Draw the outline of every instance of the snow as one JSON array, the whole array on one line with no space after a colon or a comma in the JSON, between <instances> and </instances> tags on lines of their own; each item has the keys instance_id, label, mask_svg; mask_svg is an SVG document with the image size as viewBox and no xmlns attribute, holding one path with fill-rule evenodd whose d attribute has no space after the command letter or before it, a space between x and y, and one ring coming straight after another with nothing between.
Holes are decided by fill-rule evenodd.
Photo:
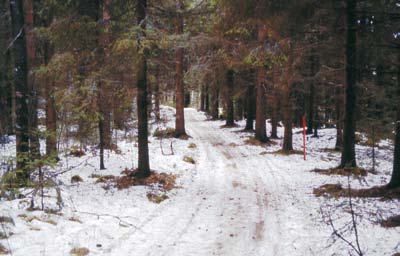
<instances>
[{"instance_id":1,"label":"snow","mask_svg":"<svg viewBox=\"0 0 400 256\"><path fill-rule=\"evenodd\" d=\"M137 148L134 140L124 140L122 133L118 133L118 146L122 153L106 151L106 170L98 170L98 151L88 152L83 158L62 156L62 160L51 172L60 174L56 177L63 202L62 210L57 215L40 211L27 211L32 195L22 199L0 202L0 215L11 217L16 224L3 224L2 229L13 233L9 238L0 242L15 255L69 255L72 248L87 247L92 255L264 255L348 255L352 252L350 247L332 236L332 230L323 220L329 214L338 228L347 227L350 220L348 199L317 198L313 194L313 189L327 183L340 183L346 187L348 183L347 177L320 175L309 171L315 168L329 168L337 165L340 157L339 153L322 149L334 148L336 129L324 129L319 131L320 138L307 137L308 156L306 161L298 154L288 156L272 153L281 147L282 139L274 140L277 145L267 146L248 145L244 142L252 133L237 132L245 127L242 120L237 128L221 128L223 121L207 121L204 114L193 109L185 109L187 132L191 137L187 140L167 139L160 140L150 137L149 141L151 168L157 172L164 172L178 175L177 188L167 192L169 198L157 205L146 198L148 192L159 192L157 187L136 186L122 191L112 187L105 189L91 177L92 173L106 175L111 174L117 176L126 168L134 168L137 160ZM400 250L399 228L384 229L376 221L400 213L399 200L383 201L376 199L354 199L353 200L361 246L365 255L391 255ZM349 178L351 188L363 188L386 184L390 177L393 147L390 141L382 141L376 150L378 174L359 179ZM372 162L370 148L357 145L358 165L369 168ZM151 129L173 127L174 109L163 106L162 113L166 123L154 125ZM47 208L58 209L55 188L47 188L44 203ZM301 151L302 137L299 129L294 129L294 147ZM2 157L13 151L13 142L2 147ZM71 184L70 180L73 175L80 175L85 182ZM183 161L184 155L195 159L195 165ZM354 242L354 233L345 232L346 238ZM40 205L39 193L34 198L36 205ZM283 129L279 127L278 135L283 137ZM187 148L192 143L196 144L196 148ZM170 154L171 141L174 153ZM160 142L165 154L161 153Z\"/></svg>"}]
</instances>

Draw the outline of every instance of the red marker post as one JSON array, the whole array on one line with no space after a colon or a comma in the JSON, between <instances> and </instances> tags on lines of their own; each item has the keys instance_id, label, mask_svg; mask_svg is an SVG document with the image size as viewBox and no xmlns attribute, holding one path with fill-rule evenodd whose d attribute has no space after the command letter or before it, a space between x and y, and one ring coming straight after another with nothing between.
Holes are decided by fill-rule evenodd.
<instances>
[{"instance_id":1,"label":"red marker post","mask_svg":"<svg viewBox=\"0 0 400 256\"><path fill-rule=\"evenodd\" d=\"M304 115L302 116L303 130L303 150L304 160L306 160L306 116Z\"/></svg>"}]
</instances>

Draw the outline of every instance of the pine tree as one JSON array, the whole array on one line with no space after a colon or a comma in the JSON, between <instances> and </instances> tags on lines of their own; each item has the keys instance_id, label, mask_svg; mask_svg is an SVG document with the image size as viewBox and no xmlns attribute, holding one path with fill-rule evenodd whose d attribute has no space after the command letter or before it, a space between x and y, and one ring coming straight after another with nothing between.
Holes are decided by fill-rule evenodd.
<instances>
[{"instance_id":1,"label":"pine tree","mask_svg":"<svg viewBox=\"0 0 400 256\"><path fill-rule=\"evenodd\" d=\"M137 105L138 127L138 166L137 170L136 175L140 177L146 177L150 176L149 152L148 147L148 134L147 95L147 59L148 51L143 44L138 44L138 52L141 52L138 56L137 65ZM146 18L147 0L138 0L136 7L136 15L137 23L140 28L140 40L144 41L146 37Z\"/></svg>"},{"instance_id":2,"label":"pine tree","mask_svg":"<svg viewBox=\"0 0 400 256\"><path fill-rule=\"evenodd\" d=\"M27 55L25 30L24 29L25 23L24 21L23 0L16 0L14 1L10 1L10 9L12 25L13 44L14 62L15 62L14 69L15 92L16 112L16 149L18 176L21 184L26 184L30 177L30 171L28 170L29 150L29 111L28 107L29 97L28 81L27 76L28 76Z\"/></svg>"}]
</instances>

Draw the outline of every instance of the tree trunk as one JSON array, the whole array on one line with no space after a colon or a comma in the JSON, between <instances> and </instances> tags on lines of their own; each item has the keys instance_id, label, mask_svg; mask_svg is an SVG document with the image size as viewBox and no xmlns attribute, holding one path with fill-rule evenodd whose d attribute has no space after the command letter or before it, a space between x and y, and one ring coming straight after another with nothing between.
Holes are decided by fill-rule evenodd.
<instances>
[{"instance_id":1,"label":"tree trunk","mask_svg":"<svg viewBox=\"0 0 400 256\"><path fill-rule=\"evenodd\" d=\"M315 87L314 82L311 82L310 85L309 97L308 114L307 127L306 134L311 134L313 133L314 121L314 107L315 91Z\"/></svg>"},{"instance_id":2,"label":"tree trunk","mask_svg":"<svg viewBox=\"0 0 400 256\"><path fill-rule=\"evenodd\" d=\"M219 92L217 88L215 88L212 97L212 107L211 112L212 120L217 120L219 117Z\"/></svg>"},{"instance_id":3,"label":"tree trunk","mask_svg":"<svg viewBox=\"0 0 400 256\"><path fill-rule=\"evenodd\" d=\"M271 136L269 137L276 139L278 138L277 134L278 118L278 110L279 106L278 97L276 91L276 89L274 89L273 98L273 103L272 108L273 106L271 121Z\"/></svg>"},{"instance_id":4,"label":"tree trunk","mask_svg":"<svg viewBox=\"0 0 400 256\"><path fill-rule=\"evenodd\" d=\"M246 94L246 108L247 114L245 130L253 131L254 129L255 104L254 95L254 88L253 84L251 84L247 87Z\"/></svg>"},{"instance_id":5,"label":"tree trunk","mask_svg":"<svg viewBox=\"0 0 400 256\"><path fill-rule=\"evenodd\" d=\"M34 29L34 15L33 4L32 0L24 0L25 26L26 43L27 51L27 61L28 75L27 79L28 83L29 99L29 126L30 148L30 156L31 160L39 159L40 155L40 147L38 129L38 117L37 112L38 104L37 100L38 96L38 91L37 86L35 83L35 78L34 74L33 69L35 65L36 57L36 48L35 41L36 39Z\"/></svg>"},{"instance_id":6,"label":"tree trunk","mask_svg":"<svg viewBox=\"0 0 400 256\"><path fill-rule=\"evenodd\" d=\"M143 53L138 56L137 77L137 104L138 126L138 166L137 170L136 175L140 177L149 177L150 175L149 153L148 146L148 129L147 100L147 52L146 49ZM138 0L136 8L137 24L140 24L142 30L141 34L142 38L146 36L145 32L146 26L145 20L146 16L147 0ZM142 44L137 47L144 47Z\"/></svg>"},{"instance_id":7,"label":"tree trunk","mask_svg":"<svg viewBox=\"0 0 400 256\"><path fill-rule=\"evenodd\" d=\"M17 173L18 178L22 185L26 184L30 177L30 172L27 167L29 154L29 113L28 104L29 96L27 74L28 76L26 40L24 26L23 0L16 0L14 1L10 1L10 10L12 22L12 33L14 40L13 47L15 67L14 66L14 71L16 115L16 146L17 168L22 171Z\"/></svg>"},{"instance_id":8,"label":"tree trunk","mask_svg":"<svg viewBox=\"0 0 400 256\"><path fill-rule=\"evenodd\" d=\"M101 94L100 111L102 127L103 141L103 145L105 149L111 149L112 140L111 121L111 93L108 85L104 83L100 85ZM110 5L110 0L103 0L102 13L102 22L104 33L100 32L99 41L100 45L100 49L99 53L100 57L103 61L102 62L106 61L107 56L108 56L107 52L107 48L110 43L109 35L108 31L110 26L111 18L109 11Z\"/></svg>"},{"instance_id":9,"label":"tree trunk","mask_svg":"<svg viewBox=\"0 0 400 256\"><path fill-rule=\"evenodd\" d=\"M397 106L397 110L395 126L395 133L394 148L393 169L391 179L387 187L390 188L395 188L400 187L400 55L398 52L398 68L399 68L397 76L397 100L396 98Z\"/></svg>"},{"instance_id":10,"label":"tree trunk","mask_svg":"<svg viewBox=\"0 0 400 256\"><path fill-rule=\"evenodd\" d=\"M229 127L234 126L234 111L233 96L234 78L234 74L233 70L227 70L226 79L227 88L226 105L226 123L225 125Z\"/></svg>"},{"instance_id":11,"label":"tree trunk","mask_svg":"<svg viewBox=\"0 0 400 256\"><path fill-rule=\"evenodd\" d=\"M268 140L266 129L266 124L265 101L265 89L266 71L264 67L258 67L256 76L257 76L256 102L256 120L255 137L258 141L263 142L267 142ZM258 26L258 40L260 44L263 44L267 36L267 32L266 31L265 26L261 21Z\"/></svg>"},{"instance_id":12,"label":"tree trunk","mask_svg":"<svg viewBox=\"0 0 400 256\"><path fill-rule=\"evenodd\" d=\"M5 51L3 50L2 55L0 58L0 136L11 134L13 125L12 120L12 114L11 110L12 108L11 99L14 98L13 89L14 85L10 84L11 79L9 75L12 69L10 65L11 60L10 55L10 51ZM8 16L6 16L7 10L10 6L7 6L5 1L0 2L0 17L2 17L2 23L0 23L0 31L2 31L3 37L0 37L0 49L4 49L6 49L12 36L9 32L10 26Z\"/></svg>"},{"instance_id":13,"label":"tree trunk","mask_svg":"<svg viewBox=\"0 0 400 256\"><path fill-rule=\"evenodd\" d=\"M356 103L356 67L355 69L356 61L356 31L357 27L356 8L356 0L347 0L346 12L347 16L347 27L346 50L346 79L345 102L343 145L341 155L341 162L339 167L356 167L355 146L355 116L354 118Z\"/></svg>"},{"instance_id":14,"label":"tree trunk","mask_svg":"<svg viewBox=\"0 0 400 256\"><path fill-rule=\"evenodd\" d=\"M179 45L176 50L176 54L175 59L176 60L175 67L175 74L176 96L176 108L175 137L179 138L180 137L186 135L185 126L184 115L185 97L183 79L183 47ZM183 33L183 20L181 12L183 11L183 4L182 0L176 0L176 5L177 15L175 19L175 34L178 36Z\"/></svg>"},{"instance_id":15,"label":"tree trunk","mask_svg":"<svg viewBox=\"0 0 400 256\"><path fill-rule=\"evenodd\" d=\"M288 81L284 93L283 109L284 129L284 138L283 143L282 150L286 151L290 151L293 150L292 137L293 118L292 115L292 105L290 97L291 85Z\"/></svg>"},{"instance_id":16,"label":"tree trunk","mask_svg":"<svg viewBox=\"0 0 400 256\"><path fill-rule=\"evenodd\" d=\"M53 78L47 77L45 80L45 110L46 118L45 122L46 128L46 155L58 159L57 148L57 115L55 105L54 94L54 90L55 84ZM43 48L43 56L45 66L49 65L53 52L52 46L50 40L45 40ZM46 27L49 27L52 21L52 17L46 17L42 24Z\"/></svg>"},{"instance_id":17,"label":"tree trunk","mask_svg":"<svg viewBox=\"0 0 400 256\"><path fill-rule=\"evenodd\" d=\"M156 79L154 88L155 106L155 118L157 122L160 121L160 88L159 71L157 67L156 74Z\"/></svg>"},{"instance_id":18,"label":"tree trunk","mask_svg":"<svg viewBox=\"0 0 400 256\"><path fill-rule=\"evenodd\" d=\"M244 99L242 98L238 98L240 99L236 100L235 109L235 120L243 120L244 112L244 106L243 108L244 104Z\"/></svg>"},{"instance_id":19,"label":"tree trunk","mask_svg":"<svg viewBox=\"0 0 400 256\"><path fill-rule=\"evenodd\" d=\"M205 91L205 85L203 84L201 85L200 100L200 111L205 111L205 96L206 98Z\"/></svg>"},{"instance_id":20,"label":"tree trunk","mask_svg":"<svg viewBox=\"0 0 400 256\"><path fill-rule=\"evenodd\" d=\"M106 169L104 163L104 149L105 145L104 130L104 125L103 114L104 114L102 111L103 107L101 107L103 102L104 95L103 94L101 82L99 82L99 85L98 104L100 104L100 112L101 116L99 120L98 127L99 125L99 142L100 166L100 170L102 170Z\"/></svg>"},{"instance_id":21,"label":"tree trunk","mask_svg":"<svg viewBox=\"0 0 400 256\"><path fill-rule=\"evenodd\" d=\"M342 117L343 113L342 109L343 103L343 90L342 85L337 85L335 89L335 108L336 128L337 132L336 133L336 137L335 150L341 150L343 145L343 121Z\"/></svg>"},{"instance_id":22,"label":"tree trunk","mask_svg":"<svg viewBox=\"0 0 400 256\"><path fill-rule=\"evenodd\" d=\"M284 136L282 148L283 151L289 151L293 150L293 134L292 130L293 126L293 109L291 95L292 86L293 66L293 46L289 42L288 49L289 56L287 64L286 79L284 87L283 96L283 116L284 132Z\"/></svg>"},{"instance_id":23,"label":"tree trunk","mask_svg":"<svg viewBox=\"0 0 400 256\"><path fill-rule=\"evenodd\" d=\"M209 87L208 82L205 86L205 111L208 112L210 111L209 93Z\"/></svg>"}]
</instances>

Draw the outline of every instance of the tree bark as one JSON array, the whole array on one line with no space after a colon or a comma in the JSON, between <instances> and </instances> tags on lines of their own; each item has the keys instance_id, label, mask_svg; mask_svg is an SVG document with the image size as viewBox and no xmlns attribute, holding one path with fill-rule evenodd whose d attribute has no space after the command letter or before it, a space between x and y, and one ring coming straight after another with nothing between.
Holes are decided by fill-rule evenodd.
<instances>
[{"instance_id":1,"label":"tree bark","mask_svg":"<svg viewBox=\"0 0 400 256\"><path fill-rule=\"evenodd\" d=\"M175 132L175 137L179 138L180 137L186 135L185 126L184 114L185 98L183 78L183 47L179 45L176 50L175 61L176 61L175 66L175 74L176 96L176 109ZM175 34L179 36L183 33L183 20L181 12L183 11L183 4L182 0L176 0L176 5L177 15L175 18Z\"/></svg>"},{"instance_id":2,"label":"tree bark","mask_svg":"<svg viewBox=\"0 0 400 256\"><path fill-rule=\"evenodd\" d=\"M148 133L147 96L147 50L144 50L144 52L138 56L137 77L137 104L138 126L138 167L136 173L137 176L142 177L149 177L150 175L149 153L148 146ZM146 24L145 20L146 16L147 0L138 0L136 8L137 24L140 24L141 30L142 28L141 36L144 37L146 36L145 30L146 28ZM137 47L144 47L142 44Z\"/></svg>"},{"instance_id":3,"label":"tree bark","mask_svg":"<svg viewBox=\"0 0 400 256\"><path fill-rule=\"evenodd\" d=\"M258 141L263 142L267 142L268 140L266 129L266 124L265 101L265 89L266 71L264 67L257 67L257 75L256 73L257 78L256 101L256 118L255 137ZM266 26L261 22L259 22L258 29L258 40L260 44L263 44L267 36Z\"/></svg>"},{"instance_id":4,"label":"tree bark","mask_svg":"<svg viewBox=\"0 0 400 256\"><path fill-rule=\"evenodd\" d=\"M40 147L38 129L38 117L37 113L38 103L37 101L38 93L37 85L35 83L35 78L34 74L33 69L35 65L36 57L36 45L35 43L36 39L34 29L34 13L33 4L32 0L24 0L25 28L24 28L26 37L27 57L27 61L28 75L27 79L28 83L29 99L29 126L30 148L30 157L32 161L40 157Z\"/></svg>"},{"instance_id":5,"label":"tree bark","mask_svg":"<svg viewBox=\"0 0 400 256\"><path fill-rule=\"evenodd\" d=\"M157 67L156 74L156 79L154 88L155 106L155 118L157 122L160 121L160 85L159 74L159 70Z\"/></svg>"},{"instance_id":6,"label":"tree bark","mask_svg":"<svg viewBox=\"0 0 400 256\"><path fill-rule=\"evenodd\" d=\"M356 6L356 0L347 0L346 12L347 18L347 27L346 50L346 79L345 102L343 145L341 155L341 162L339 167L356 167L355 146L355 120L356 96L356 58L356 31L357 27Z\"/></svg>"},{"instance_id":7,"label":"tree bark","mask_svg":"<svg viewBox=\"0 0 400 256\"><path fill-rule=\"evenodd\" d=\"M54 157L56 159L58 159L57 146L57 116L54 97L54 92L55 84L53 78L47 77L45 80L45 110L46 118L45 122L46 130L46 155ZM50 40L46 39L44 42L43 51L43 57L45 66L49 65L51 58L53 54L53 48L51 44ZM49 27L52 21L52 17L47 17L43 20L43 24L45 27Z\"/></svg>"},{"instance_id":8,"label":"tree bark","mask_svg":"<svg viewBox=\"0 0 400 256\"><path fill-rule=\"evenodd\" d=\"M26 184L30 177L30 172L27 167L29 154L29 112L28 105L29 95L27 75L28 75L27 58L26 40L24 28L23 0L16 0L14 1L10 1L10 9L12 24L12 34L14 39L13 48L15 66L14 67L14 72L16 115L16 147L17 169L22 171L17 173L18 178L22 185Z\"/></svg>"},{"instance_id":9,"label":"tree bark","mask_svg":"<svg viewBox=\"0 0 400 256\"><path fill-rule=\"evenodd\" d=\"M336 128L336 137L335 150L341 150L341 149L343 145L343 131L342 133L343 125L342 112L343 98L342 87L338 85L335 89L335 106Z\"/></svg>"},{"instance_id":10,"label":"tree bark","mask_svg":"<svg viewBox=\"0 0 400 256\"><path fill-rule=\"evenodd\" d=\"M101 116L102 134L103 145L105 149L111 149L112 140L111 131L111 93L108 85L103 83L99 86L100 90L101 98L100 107L99 111ZM110 42L108 30L111 22L111 17L109 12L110 4L110 0L103 0L102 3L103 4L102 9L102 24L104 33L100 34L99 38L100 48L100 57L102 63L105 61L108 55L107 52L107 48Z\"/></svg>"},{"instance_id":11,"label":"tree bark","mask_svg":"<svg viewBox=\"0 0 400 256\"><path fill-rule=\"evenodd\" d=\"M253 131L254 129L255 103L254 90L254 86L253 84L249 84L246 91L246 110L247 114L245 130Z\"/></svg>"},{"instance_id":12,"label":"tree bark","mask_svg":"<svg viewBox=\"0 0 400 256\"><path fill-rule=\"evenodd\" d=\"M389 188L395 188L400 187L400 53L398 53L398 66L399 68L397 76L397 90L396 101L397 103L395 129L394 151L393 165L393 169L391 179L388 185L386 186Z\"/></svg>"},{"instance_id":13,"label":"tree bark","mask_svg":"<svg viewBox=\"0 0 400 256\"><path fill-rule=\"evenodd\" d=\"M293 66L293 46L291 42L289 42L288 47L288 52L289 56L287 64L286 79L283 90L283 114L284 136L282 148L283 151L289 151L293 150L293 134L292 130L293 126L293 109L291 95L292 86Z\"/></svg>"},{"instance_id":14,"label":"tree bark","mask_svg":"<svg viewBox=\"0 0 400 256\"><path fill-rule=\"evenodd\" d=\"M201 85L200 100L200 111L205 111L205 96L206 98L205 91L205 85L203 84Z\"/></svg>"},{"instance_id":15,"label":"tree bark","mask_svg":"<svg viewBox=\"0 0 400 256\"><path fill-rule=\"evenodd\" d=\"M277 134L278 118L278 109L279 107L278 96L275 88L274 90L273 97L273 101L272 105L273 109L272 108L271 126L271 136L269 137L276 139L278 138Z\"/></svg>"},{"instance_id":16,"label":"tree bark","mask_svg":"<svg viewBox=\"0 0 400 256\"><path fill-rule=\"evenodd\" d=\"M290 82L287 82L286 87L284 93L283 110L284 122L284 138L283 143L282 150L286 151L290 151L293 150L292 135L293 121L292 110L293 112L290 96L291 86Z\"/></svg>"},{"instance_id":17,"label":"tree bark","mask_svg":"<svg viewBox=\"0 0 400 256\"><path fill-rule=\"evenodd\" d=\"M213 93L212 96L212 101L211 112L212 120L217 120L219 117L219 92L217 88L215 88Z\"/></svg>"},{"instance_id":18,"label":"tree bark","mask_svg":"<svg viewBox=\"0 0 400 256\"><path fill-rule=\"evenodd\" d=\"M98 104L100 104L100 112L101 116L98 123L99 131L99 142L100 166L100 170L102 170L106 169L104 163L104 150L105 146L104 127L104 123L103 116L104 112L102 112L102 108L101 105L103 104L103 100L104 96L103 94L101 82L99 82L99 85Z\"/></svg>"},{"instance_id":19,"label":"tree bark","mask_svg":"<svg viewBox=\"0 0 400 256\"><path fill-rule=\"evenodd\" d=\"M315 91L315 87L314 82L311 82L310 84L309 97L308 114L307 127L306 134L311 134L313 133L314 121L314 107Z\"/></svg>"},{"instance_id":20,"label":"tree bark","mask_svg":"<svg viewBox=\"0 0 400 256\"><path fill-rule=\"evenodd\" d=\"M226 79L227 88L226 103L226 126L234 126L234 107L233 100L234 74L233 70L229 70L231 69L227 70Z\"/></svg>"},{"instance_id":21,"label":"tree bark","mask_svg":"<svg viewBox=\"0 0 400 256\"><path fill-rule=\"evenodd\" d=\"M0 53L3 55L0 59L0 137L7 134L7 135L12 133L12 126L13 128L11 106L12 98L14 98L13 89L14 86L10 83L11 80L9 76L11 72L10 59L10 51ZM9 23L9 20L5 18L6 16L7 10L10 6L6 6L6 2L2 1L0 4L0 17L2 17L2 23L0 23L0 30L2 33L3 37L0 37L0 49L7 49L8 43L11 37L10 31L9 30L11 27Z\"/></svg>"},{"instance_id":22,"label":"tree bark","mask_svg":"<svg viewBox=\"0 0 400 256\"><path fill-rule=\"evenodd\" d=\"M208 113L210 110L209 93L209 87L208 83L206 83L205 88L205 111Z\"/></svg>"}]
</instances>

